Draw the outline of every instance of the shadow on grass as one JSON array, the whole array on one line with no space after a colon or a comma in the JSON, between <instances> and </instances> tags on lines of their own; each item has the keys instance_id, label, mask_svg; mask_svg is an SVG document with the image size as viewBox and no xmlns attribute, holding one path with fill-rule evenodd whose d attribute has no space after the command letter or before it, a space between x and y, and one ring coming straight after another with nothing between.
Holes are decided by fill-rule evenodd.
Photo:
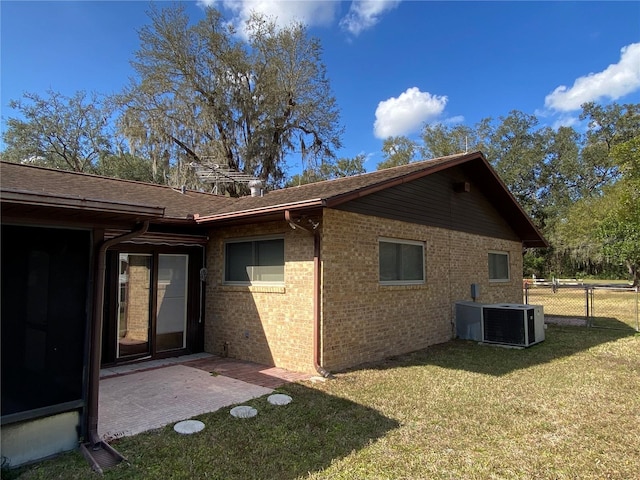
<instances>
[{"instance_id":1,"label":"shadow on grass","mask_svg":"<svg viewBox=\"0 0 640 480\"><path fill-rule=\"evenodd\" d=\"M121 464L104 472L104 480L119 479L274 479L285 480L306 477L311 472L321 471L336 461L367 446L399 426L397 422L372 409L293 382L278 389L278 393L289 394L293 400L289 405L275 406L269 404L266 396L244 403L258 409L258 416L250 419L233 418L229 412L231 407L195 417L205 423L205 430L192 435L180 435L173 430L173 424L161 429L114 441L112 445L129 460L129 464ZM73 452L22 471L24 479L75 479L102 478L92 472L79 453Z\"/></svg>"},{"instance_id":2,"label":"shadow on grass","mask_svg":"<svg viewBox=\"0 0 640 480\"><path fill-rule=\"evenodd\" d=\"M385 360L374 364L361 366L358 368L386 369L419 365L435 365L446 369L461 370L496 376L502 376L515 371L550 362L563 357L568 357L596 346L636 334L633 329L604 329L570 326L549 325L545 332L546 336L545 341L527 348L510 348L489 344L480 344L474 341L456 340Z\"/></svg>"},{"instance_id":3,"label":"shadow on grass","mask_svg":"<svg viewBox=\"0 0 640 480\"><path fill-rule=\"evenodd\" d=\"M636 327L629 324L614 317L595 317L591 319L591 325L592 327L612 329L620 330L628 332L635 333L636 331Z\"/></svg>"},{"instance_id":4,"label":"shadow on grass","mask_svg":"<svg viewBox=\"0 0 640 480\"><path fill-rule=\"evenodd\" d=\"M374 410L344 399L325 394L300 384L288 384L277 391L291 396L294 400L286 406L272 406L264 397L245 403L259 410L257 417L250 419L237 419L230 416L229 408L196 417L207 425L204 431L192 436L179 436L170 427L154 432L120 440L113 445L130 460L131 466L121 467L124 476L112 478L153 478L284 479L294 479L328 467L332 462L366 446L400 425Z\"/></svg>"}]
</instances>

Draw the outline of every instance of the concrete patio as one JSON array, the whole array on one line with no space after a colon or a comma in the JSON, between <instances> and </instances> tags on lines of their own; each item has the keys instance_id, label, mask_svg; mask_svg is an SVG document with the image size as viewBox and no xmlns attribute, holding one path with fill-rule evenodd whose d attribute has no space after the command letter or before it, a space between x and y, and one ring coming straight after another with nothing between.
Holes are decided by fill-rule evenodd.
<instances>
[{"instance_id":1,"label":"concrete patio","mask_svg":"<svg viewBox=\"0 0 640 480\"><path fill-rule=\"evenodd\" d=\"M273 389L292 381L310 379L309 375L293 373L282 369L204 354L186 356L108 368L101 370L98 431L101 438L108 441L115 438L133 435L202 414L247 401L271 393Z\"/></svg>"}]
</instances>

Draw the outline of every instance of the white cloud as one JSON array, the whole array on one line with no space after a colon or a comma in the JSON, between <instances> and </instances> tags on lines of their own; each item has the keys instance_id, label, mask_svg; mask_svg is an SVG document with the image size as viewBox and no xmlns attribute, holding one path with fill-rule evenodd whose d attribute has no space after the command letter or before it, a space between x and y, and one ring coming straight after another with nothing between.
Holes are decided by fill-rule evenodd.
<instances>
[{"instance_id":1,"label":"white cloud","mask_svg":"<svg viewBox=\"0 0 640 480\"><path fill-rule=\"evenodd\" d=\"M349 11L345 17L340 22L340 26L345 30L355 36L359 35L363 31L372 27L380 21L380 17L386 12L395 8L400 2L400 0L354 0L351 4Z\"/></svg>"},{"instance_id":2,"label":"white cloud","mask_svg":"<svg viewBox=\"0 0 640 480\"><path fill-rule=\"evenodd\" d=\"M580 122L579 118L571 115L564 115L559 118L555 120L552 126L553 130L557 130L561 127L576 127Z\"/></svg>"},{"instance_id":3,"label":"white cloud","mask_svg":"<svg viewBox=\"0 0 640 480\"><path fill-rule=\"evenodd\" d=\"M397 98L393 97L379 103L375 113L376 119L374 125L374 135L378 138L382 139L392 136L407 135L418 130L424 122L435 119L443 112L448 100L447 96L438 96L425 92L421 92L416 86L408 89Z\"/></svg>"},{"instance_id":4,"label":"white cloud","mask_svg":"<svg viewBox=\"0 0 640 480\"><path fill-rule=\"evenodd\" d=\"M457 115L446 119L442 122L443 124L448 125L460 124L464 123L465 118L461 115Z\"/></svg>"},{"instance_id":5,"label":"white cloud","mask_svg":"<svg viewBox=\"0 0 640 480\"><path fill-rule=\"evenodd\" d=\"M274 20L278 27L283 27L293 22L300 22L308 26L329 26L334 20L339 6L339 2L320 0L292 1L283 0L199 0L198 5L203 6L212 6L220 9L219 4L234 15L232 22L240 34L246 38L244 27L246 21L253 12L261 13Z\"/></svg>"},{"instance_id":6,"label":"white cloud","mask_svg":"<svg viewBox=\"0 0 640 480\"><path fill-rule=\"evenodd\" d=\"M563 85L558 87L545 98L545 107L560 111L571 111L578 110L583 103L604 98L614 100L640 89L640 43L634 43L622 48L619 63L609 65L606 69L598 73L591 73L575 80L573 86L569 88Z\"/></svg>"}]
</instances>

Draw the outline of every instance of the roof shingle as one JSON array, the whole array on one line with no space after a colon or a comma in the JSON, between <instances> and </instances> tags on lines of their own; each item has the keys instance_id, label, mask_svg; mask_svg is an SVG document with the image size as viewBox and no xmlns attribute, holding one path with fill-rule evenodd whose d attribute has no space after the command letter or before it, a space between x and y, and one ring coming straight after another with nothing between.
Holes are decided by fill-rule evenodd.
<instances>
[{"instance_id":1,"label":"roof shingle","mask_svg":"<svg viewBox=\"0 0 640 480\"><path fill-rule=\"evenodd\" d=\"M200 224L241 220L246 223L273 218L276 213L283 219L287 210L310 208L334 207L354 199L453 167L462 166L473 176L486 196L519 234L528 246L546 246L546 242L531 220L480 152L448 156L358 175L271 191L263 196L232 198L189 190L185 192L166 186L97 176L45 168L0 162L1 188L3 192L15 192L80 200L117 203L141 208L150 207L164 208L163 219L176 221L193 220Z\"/></svg>"},{"instance_id":2,"label":"roof shingle","mask_svg":"<svg viewBox=\"0 0 640 480\"><path fill-rule=\"evenodd\" d=\"M129 204L139 206L164 207L164 219L186 219L193 218L193 214L202 211L214 211L232 202L230 198L189 190L184 193L179 190L166 186L53 169L5 162L0 162L0 183L2 191L51 196L64 198Z\"/></svg>"},{"instance_id":3,"label":"roof shingle","mask_svg":"<svg viewBox=\"0 0 640 480\"><path fill-rule=\"evenodd\" d=\"M235 212L247 212L271 207L282 206L304 203L315 200L321 203L325 201L338 198L342 196L362 194L384 186L391 182L407 178L417 173L427 174L437 170L441 167L447 167L464 160L468 158L482 156L478 153L473 154L455 155L428 160L362 174L271 191L260 197L244 197L238 198L225 205L215 205L215 210L197 212L200 218L231 214Z\"/></svg>"}]
</instances>

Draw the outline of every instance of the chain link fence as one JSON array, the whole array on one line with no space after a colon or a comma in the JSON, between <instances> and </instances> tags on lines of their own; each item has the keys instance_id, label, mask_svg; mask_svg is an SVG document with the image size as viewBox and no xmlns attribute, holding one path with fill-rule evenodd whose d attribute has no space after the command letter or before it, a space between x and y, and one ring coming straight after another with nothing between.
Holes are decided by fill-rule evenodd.
<instances>
[{"instance_id":1,"label":"chain link fence","mask_svg":"<svg viewBox=\"0 0 640 480\"><path fill-rule=\"evenodd\" d=\"M640 332L640 289L636 287L593 285L582 284L578 281L562 281L555 279L551 281L525 279L523 292L524 304L543 305L544 309L545 321L552 323L559 323L603 328L630 329Z\"/></svg>"}]
</instances>

